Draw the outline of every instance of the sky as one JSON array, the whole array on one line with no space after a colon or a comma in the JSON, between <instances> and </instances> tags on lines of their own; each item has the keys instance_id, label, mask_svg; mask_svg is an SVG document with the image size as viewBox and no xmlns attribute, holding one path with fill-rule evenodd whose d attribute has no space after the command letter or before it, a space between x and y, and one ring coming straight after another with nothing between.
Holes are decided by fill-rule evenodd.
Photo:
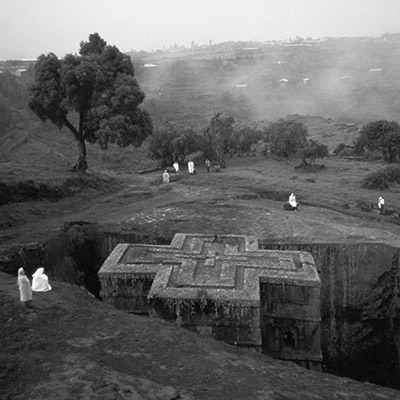
<instances>
[{"instance_id":1,"label":"sky","mask_svg":"<svg viewBox=\"0 0 400 400\"><path fill-rule=\"evenodd\" d=\"M287 40L297 36L307 38L372 36L400 32L400 0L0 0L0 59L34 59L43 54L54 53L59 57L79 52L80 41L87 41L90 34L96 32L109 44L117 46L122 52L165 49L175 44L189 47L193 41L197 45L230 41L252 41Z\"/></svg>"}]
</instances>

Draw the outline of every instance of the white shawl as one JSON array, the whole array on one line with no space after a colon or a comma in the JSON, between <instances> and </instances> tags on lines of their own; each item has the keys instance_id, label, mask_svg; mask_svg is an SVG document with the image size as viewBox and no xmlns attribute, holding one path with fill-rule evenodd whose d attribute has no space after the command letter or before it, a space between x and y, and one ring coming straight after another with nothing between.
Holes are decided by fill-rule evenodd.
<instances>
[{"instance_id":1,"label":"white shawl","mask_svg":"<svg viewBox=\"0 0 400 400\"><path fill-rule=\"evenodd\" d=\"M48 278L46 274L44 274L44 268L38 268L36 272L32 275L32 290L38 292L43 292L51 290L51 286L49 285Z\"/></svg>"},{"instance_id":2,"label":"white shawl","mask_svg":"<svg viewBox=\"0 0 400 400\"><path fill-rule=\"evenodd\" d=\"M294 208L298 207L297 206L297 203L296 198L293 192L289 197L289 204Z\"/></svg>"},{"instance_id":3,"label":"white shawl","mask_svg":"<svg viewBox=\"0 0 400 400\"><path fill-rule=\"evenodd\" d=\"M23 268L18 269L18 275L17 284L19 289L20 295L20 301L23 302L31 301L32 299L32 293L30 284L29 280L26 275Z\"/></svg>"}]
</instances>

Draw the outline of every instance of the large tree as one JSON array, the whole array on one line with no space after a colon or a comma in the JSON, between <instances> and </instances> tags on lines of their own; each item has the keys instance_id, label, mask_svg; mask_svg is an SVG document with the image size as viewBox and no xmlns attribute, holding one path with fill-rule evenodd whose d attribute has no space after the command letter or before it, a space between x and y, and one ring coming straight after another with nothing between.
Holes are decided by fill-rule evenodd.
<instances>
[{"instance_id":1,"label":"large tree","mask_svg":"<svg viewBox=\"0 0 400 400\"><path fill-rule=\"evenodd\" d=\"M222 168L226 167L224 156L226 152L234 151L235 145L233 136L234 134L234 118L230 116L228 117L221 117L222 113L214 111L214 115L204 133L204 148L203 152L206 158L210 160L215 160Z\"/></svg>"},{"instance_id":2,"label":"large tree","mask_svg":"<svg viewBox=\"0 0 400 400\"><path fill-rule=\"evenodd\" d=\"M301 123L289 120L280 119L276 122L271 123L266 130L266 140L270 142L270 149L272 154L280 155L288 158L290 155L298 153L306 145L308 132L306 127Z\"/></svg>"},{"instance_id":3,"label":"large tree","mask_svg":"<svg viewBox=\"0 0 400 400\"><path fill-rule=\"evenodd\" d=\"M139 147L152 132L152 124L149 114L140 107L145 97L134 76L134 69L130 58L119 51L117 47L108 45L97 32L89 36L88 42L81 42L79 55L67 55L62 59L58 59L56 54L40 55L35 66L35 81L30 89L29 106L42 121L49 120L61 129L64 125L72 132L78 145L79 153L78 161L71 170L85 172L87 168L86 155L86 142L97 143L105 150L110 142L123 147L131 144Z\"/></svg>"},{"instance_id":4,"label":"large tree","mask_svg":"<svg viewBox=\"0 0 400 400\"><path fill-rule=\"evenodd\" d=\"M384 160L387 162L392 163L400 160L400 125L395 121L380 120L378 121L370 122L363 126L361 133L355 144L356 151L361 153L364 148L366 148L371 151L378 150L382 152Z\"/></svg>"}]
</instances>

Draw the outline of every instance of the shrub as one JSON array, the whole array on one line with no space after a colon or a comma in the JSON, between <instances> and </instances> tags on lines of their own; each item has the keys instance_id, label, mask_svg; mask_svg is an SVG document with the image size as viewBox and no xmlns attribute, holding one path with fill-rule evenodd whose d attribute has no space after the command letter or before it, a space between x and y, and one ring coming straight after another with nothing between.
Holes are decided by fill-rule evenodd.
<instances>
[{"instance_id":1,"label":"shrub","mask_svg":"<svg viewBox=\"0 0 400 400\"><path fill-rule=\"evenodd\" d=\"M382 152L383 157L386 162L391 163L398 161L400 158L400 127L398 123L394 121L390 122L386 120L381 120L368 123L364 125L358 138L355 143L356 152L361 152L365 149L372 151L378 150Z\"/></svg>"},{"instance_id":2,"label":"shrub","mask_svg":"<svg viewBox=\"0 0 400 400\"><path fill-rule=\"evenodd\" d=\"M365 177L361 186L368 189L387 189L390 183L400 183L400 166L396 166L390 165L379 171L370 174Z\"/></svg>"},{"instance_id":3,"label":"shrub","mask_svg":"<svg viewBox=\"0 0 400 400\"><path fill-rule=\"evenodd\" d=\"M349 146L344 144L345 143L341 143L333 150L333 154L340 157L350 157L355 155L357 153L356 152L353 146ZM357 155L361 155L361 152L360 154Z\"/></svg>"},{"instance_id":4,"label":"shrub","mask_svg":"<svg viewBox=\"0 0 400 400\"><path fill-rule=\"evenodd\" d=\"M340 155L338 154L346 148L346 145L343 143L341 143L333 150L333 154L336 155Z\"/></svg>"},{"instance_id":5,"label":"shrub","mask_svg":"<svg viewBox=\"0 0 400 400\"><path fill-rule=\"evenodd\" d=\"M338 156L343 157L349 157L354 156L354 149L350 148L345 148L339 152L338 155Z\"/></svg>"},{"instance_id":6,"label":"shrub","mask_svg":"<svg viewBox=\"0 0 400 400\"><path fill-rule=\"evenodd\" d=\"M306 146L302 151L303 162L306 164L314 164L316 159L319 158L323 158L328 156L329 155L328 148L326 145L321 144L316 141L312 140L309 140ZM307 162L307 159L309 159L309 162Z\"/></svg>"},{"instance_id":7,"label":"shrub","mask_svg":"<svg viewBox=\"0 0 400 400\"><path fill-rule=\"evenodd\" d=\"M397 166L391 165L384 168L383 172L386 174L388 182L399 183L400 183L400 166Z\"/></svg>"},{"instance_id":8,"label":"shrub","mask_svg":"<svg viewBox=\"0 0 400 400\"><path fill-rule=\"evenodd\" d=\"M379 190L387 189L389 186L386 173L383 171L378 171L367 175L364 179L362 185L363 188L372 189L381 189Z\"/></svg>"},{"instance_id":9,"label":"shrub","mask_svg":"<svg viewBox=\"0 0 400 400\"><path fill-rule=\"evenodd\" d=\"M362 211L366 212L370 212L372 210L373 206L370 202L363 200L358 200L356 203L356 207L360 209Z\"/></svg>"},{"instance_id":10,"label":"shrub","mask_svg":"<svg viewBox=\"0 0 400 400\"><path fill-rule=\"evenodd\" d=\"M370 161L379 161L383 159L382 153L379 151L368 151L363 153L364 155L364 159Z\"/></svg>"}]
</instances>

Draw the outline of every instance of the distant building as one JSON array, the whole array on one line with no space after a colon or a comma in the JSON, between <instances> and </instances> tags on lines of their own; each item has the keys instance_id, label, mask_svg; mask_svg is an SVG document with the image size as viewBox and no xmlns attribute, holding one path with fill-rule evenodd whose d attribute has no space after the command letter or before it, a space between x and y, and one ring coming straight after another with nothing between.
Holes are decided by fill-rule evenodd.
<instances>
[{"instance_id":1,"label":"distant building","mask_svg":"<svg viewBox=\"0 0 400 400\"><path fill-rule=\"evenodd\" d=\"M15 76L20 77L21 77L26 74L27 70L25 69L17 69L14 73Z\"/></svg>"},{"instance_id":2,"label":"distant building","mask_svg":"<svg viewBox=\"0 0 400 400\"><path fill-rule=\"evenodd\" d=\"M234 52L234 56L237 57L258 57L262 55L263 54L263 50L258 47L244 47L240 49L236 49Z\"/></svg>"}]
</instances>

